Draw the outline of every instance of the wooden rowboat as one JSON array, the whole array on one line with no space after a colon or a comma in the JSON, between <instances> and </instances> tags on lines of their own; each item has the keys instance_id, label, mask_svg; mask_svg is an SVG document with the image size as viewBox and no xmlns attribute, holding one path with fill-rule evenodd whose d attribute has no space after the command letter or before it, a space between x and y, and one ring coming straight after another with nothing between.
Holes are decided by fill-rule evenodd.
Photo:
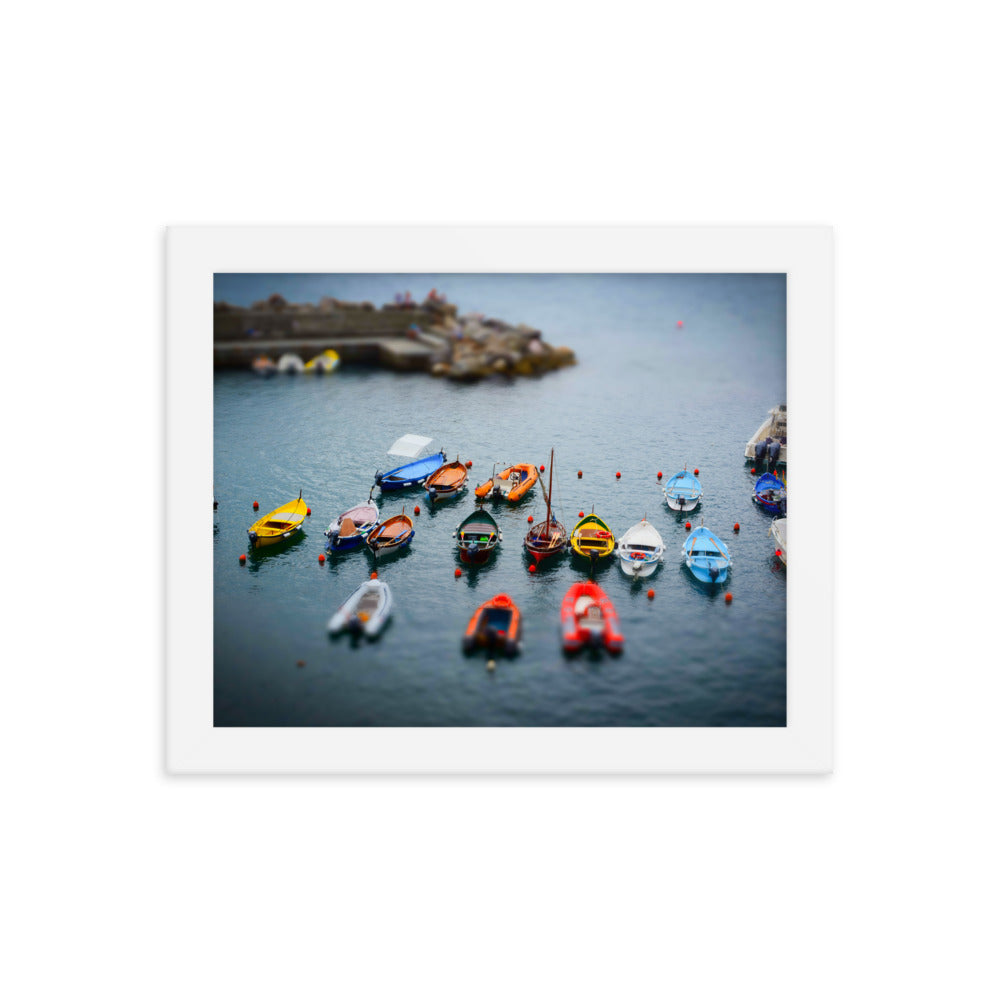
<instances>
[{"instance_id":1,"label":"wooden rowboat","mask_svg":"<svg viewBox=\"0 0 1000 1000\"><path fill-rule=\"evenodd\" d=\"M574 526L569 538L570 546L575 553L594 562L598 559L611 555L615 548L615 537L608 525L602 519L593 513L585 516Z\"/></svg>"},{"instance_id":2,"label":"wooden rowboat","mask_svg":"<svg viewBox=\"0 0 1000 1000\"><path fill-rule=\"evenodd\" d=\"M261 518L247 529L251 549L258 549L277 544L291 538L302 530L304 520L308 509L300 494L299 498L283 505Z\"/></svg>"},{"instance_id":3,"label":"wooden rowboat","mask_svg":"<svg viewBox=\"0 0 1000 1000\"><path fill-rule=\"evenodd\" d=\"M371 531L367 538L367 544L375 556L404 548L409 545L415 532L412 520L404 513L389 518Z\"/></svg>"},{"instance_id":4,"label":"wooden rowboat","mask_svg":"<svg viewBox=\"0 0 1000 1000\"><path fill-rule=\"evenodd\" d=\"M429 475L424 484L427 491L427 499L431 503L453 497L464 488L468 476L468 472L464 464L456 458L455 461L441 466Z\"/></svg>"},{"instance_id":5,"label":"wooden rowboat","mask_svg":"<svg viewBox=\"0 0 1000 1000\"><path fill-rule=\"evenodd\" d=\"M480 564L486 562L497 545L502 539L502 533L495 519L485 511L477 510L464 519L452 536L457 538L460 558L463 563Z\"/></svg>"}]
</instances>

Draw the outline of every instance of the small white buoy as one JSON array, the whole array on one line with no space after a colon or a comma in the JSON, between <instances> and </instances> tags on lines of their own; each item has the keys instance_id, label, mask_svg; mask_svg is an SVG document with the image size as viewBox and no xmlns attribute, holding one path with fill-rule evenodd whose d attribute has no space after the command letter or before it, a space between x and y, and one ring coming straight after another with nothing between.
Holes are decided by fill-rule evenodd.
<instances>
[{"instance_id":1,"label":"small white buoy","mask_svg":"<svg viewBox=\"0 0 1000 1000\"><path fill-rule=\"evenodd\" d=\"M495 669L495 660L491 659L487 663L487 669L491 671Z\"/></svg>"}]
</instances>

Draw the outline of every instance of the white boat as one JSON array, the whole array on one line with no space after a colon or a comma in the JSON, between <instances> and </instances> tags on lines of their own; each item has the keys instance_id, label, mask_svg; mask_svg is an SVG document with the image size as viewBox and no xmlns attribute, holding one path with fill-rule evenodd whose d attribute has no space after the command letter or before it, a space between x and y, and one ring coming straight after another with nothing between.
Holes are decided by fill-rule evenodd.
<instances>
[{"instance_id":1,"label":"white boat","mask_svg":"<svg viewBox=\"0 0 1000 1000\"><path fill-rule=\"evenodd\" d=\"M787 516L773 519L769 530L769 534L774 540L776 556L787 566Z\"/></svg>"},{"instance_id":2,"label":"white boat","mask_svg":"<svg viewBox=\"0 0 1000 1000\"><path fill-rule=\"evenodd\" d=\"M363 582L337 610L328 622L328 630L332 633L338 633L346 629L374 638L381 630L390 616L392 603L391 593L387 584L377 579L371 579Z\"/></svg>"},{"instance_id":3,"label":"white boat","mask_svg":"<svg viewBox=\"0 0 1000 1000\"><path fill-rule=\"evenodd\" d=\"M762 467L767 464L771 467L781 464L787 464L787 405L781 404L771 409L766 419L747 443L745 450L745 459L755 462Z\"/></svg>"},{"instance_id":4,"label":"white boat","mask_svg":"<svg viewBox=\"0 0 1000 1000\"><path fill-rule=\"evenodd\" d=\"M671 477L663 488L664 495L668 506L675 511L690 511L695 509L701 500L702 494L702 487L698 479L685 469Z\"/></svg>"},{"instance_id":5,"label":"white boat","mask_svg":"<svg viewBox=\"0 0 1000 1000\"><path fill-rule=\"evenodd\" d=\"M305 369L305 364L299 356L291 353L284 353L279 359L277 363L277 371L280 373L288 373L293 374L302 373Z\"/></svg>"},{"instance_id":6,"label":"white boat","mask_svg":"<svg viewBox=\"0 0 1000 1000\"><path fill-rule=\"evenodd\" d=\"M620 538L618 544L618 552L621 569L626 576L637 578L648 577L655 571L663 555L663 541L658 531L644 519L627 530Z\"/></svg>"}]
</instances>

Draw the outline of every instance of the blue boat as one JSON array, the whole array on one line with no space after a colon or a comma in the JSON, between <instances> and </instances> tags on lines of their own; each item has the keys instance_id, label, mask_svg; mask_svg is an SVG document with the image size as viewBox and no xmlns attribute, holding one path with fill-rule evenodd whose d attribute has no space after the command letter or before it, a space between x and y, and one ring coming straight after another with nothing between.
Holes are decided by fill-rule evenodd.
<instances>
[{"instance_id":1,"label":"blue boat","mask_svg":"<svg viewBox=\"0 0 1000 1000\"><path fill-rule=\"evenodd\" d=\"M689 511L694 509L700 501L702 494L702 487L698 479L685 469L671 477L663 488L667 504L670 509L677 511Z\"/></svg>"},{"instance_id":2,"label":"blue boat","mask_svg":"<svg viewBox=\"0 0 1000 1000\"><path fill-rule=\"evenodd\" d=\"M433 439L410 434L397 439L387 454L416 458L416 460L393 469L385 473L376 470L374 483L383 491L400 490L420 485L430 475L445 463L447 457L443 451L419 458L416 457Z\"/></svg>"},{"instance_id":3,"label":"blue boat","mask_svg":"<svg viewBox=\"0 0 1000 1000\"><path fill-rule=\"evenodd\" d=\"M707 584L725 583L731 561L727 546L713 533L702 525L692 531L682 547L682 551L686 564L696 579Z\"/></svg>"},{"instance_id":4,"label":"blue boat","mask_svg":"<svg viewBox=\"0 0 1000 1000\"><path fill-rule=\"evenodd\" d=\"M368 535L379 523L379 509L371 500L371 495L367 502L357 505L339 516L336 521L332 522L324 534L328 540L326 548L328 552L335 553L357 549L364 545Z\"/></svg>"},{"instance_id":5,"label":"blue boat","mask_svg":"<svg viewBox=\"0 0 1000 1000\"><path fill-rule=\"evenodd\" d=\"M782 513L786 512L787 490L786 483L771 473L766 473L759 477L755 484L752 499L765 510L774 513Z\"/></svg>"}]
</instances>

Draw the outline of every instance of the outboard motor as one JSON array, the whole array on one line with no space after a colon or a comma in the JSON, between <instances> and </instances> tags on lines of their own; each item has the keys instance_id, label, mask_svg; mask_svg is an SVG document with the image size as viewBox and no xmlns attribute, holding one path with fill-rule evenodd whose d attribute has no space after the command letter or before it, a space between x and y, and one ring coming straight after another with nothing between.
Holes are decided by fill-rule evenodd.
<instances>
[{"instance_id":1,"label":"outboard motor","mask_svg":"<svg viewBox=\"0 0 1000 1000\"><path fill-rule=\"evenodd\" d=\"M255 548L257 544L258 537L256 532L248 532L251 548Z\"/></svg>"},{"instance_id":2,"label":"outboard motor","mask_svg":"<svg viewBox=\"0 0 1000 1000\"><path fill-rule=\"evenodd\" d=\"M374 476L374 484L380 486L383 478L383 475L380 470L377 470Z\"/></svg>"},{"instance_id":3,"label":"outboard motor","mask_svg":"<svg viewBox=\"0 0 1000 1000\"><path fill-rule=\"evenodd\" d=\"M709 574L711 578L713 583L716 582L720 572L718 567L712 566L709 569Z\"/></svg>"},{"instance_id":4,"label":"outboard motor","mask_svg":"<svg viewBox=\"0 0 1000 1000\"><path fill-rule=\"evenodd\" d=\"M754 452L756 461L759 463L763 460L767 446L767 442L762 440L756 444Z\"/></svg>"},{"instance_id":5,"label":"outboard motor","mask_svg":"<svg viewBox=\"0 0 1000 1000\"><path fill-rule=\"evenodd\" d=\"M780 455L781 442L776 440L768 445L768 456L770 461L773 465L777 465L779 455Z\"/></svg>"}]
</instances>

